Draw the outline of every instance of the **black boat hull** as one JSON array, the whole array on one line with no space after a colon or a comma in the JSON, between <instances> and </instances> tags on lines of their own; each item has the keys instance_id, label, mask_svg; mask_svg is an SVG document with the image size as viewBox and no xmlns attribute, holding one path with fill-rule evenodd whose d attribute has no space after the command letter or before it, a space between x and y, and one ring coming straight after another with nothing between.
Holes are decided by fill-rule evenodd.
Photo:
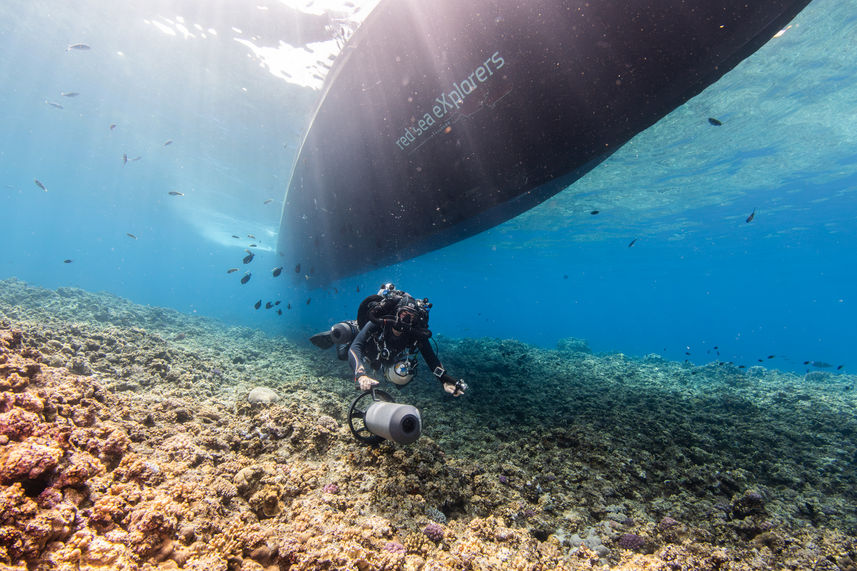
<instances>
[{"instance_id":1,"label":"black boat hull","mask_svg":"<svg viewBox=\"0 0 857 571\"><path fill-rule=\"evenodd\" d=\"M515 216L567 187L637 134L704 89L760 47L799 12L810 0L688 0L630 1L382 0L336 60L295 164L285 200L278 245L287 265L301 265L300 277L316 285L409 258L463 239Z\"/></svg>"}]
</instances>

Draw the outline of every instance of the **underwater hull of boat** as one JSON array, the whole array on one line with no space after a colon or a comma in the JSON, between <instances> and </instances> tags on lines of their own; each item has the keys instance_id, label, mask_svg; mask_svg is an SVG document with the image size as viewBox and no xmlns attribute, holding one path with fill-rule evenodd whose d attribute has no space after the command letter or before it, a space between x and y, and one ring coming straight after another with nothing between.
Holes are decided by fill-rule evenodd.
<instances>
[{"instance_id":1,"label":"underwater hull of boat","mask_svg":"<svg viewBox=\"0 0 857 571\"><path fill-rule=\"evenodd\" d=\"M806 5L809 0L675 0L610 2L469 0L383 0L347 44L332 68L295 163L284 203L278 247L286 265L302 267L296 275L314 285L403 260L461 240L515 216L563 190L634 136L704 89L765 43Z\"/></svg>"}]
</instances>

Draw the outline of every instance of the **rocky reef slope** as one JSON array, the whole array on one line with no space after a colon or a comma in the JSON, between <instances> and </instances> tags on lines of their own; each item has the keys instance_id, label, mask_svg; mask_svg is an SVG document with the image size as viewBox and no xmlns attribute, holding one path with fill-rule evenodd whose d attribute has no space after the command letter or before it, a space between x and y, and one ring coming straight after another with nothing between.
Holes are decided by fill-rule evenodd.
<instances>
[{"instance_id":1,"label":"rocky reef slope","mask_svg":"<svg viewBox=\"0 0 857 571\"><path fill-rule=\"evenodd\" d=\"M353 441L344 420L354 390L340 361L300 340L288 341L159 308L141 307L113 296L70 289L46 290L10 279L0 282L0 566L12 569L771 569L857 570L857 426L853 375L814 374L802 377L756 367L748 370L717 364L695 367L649 358L591 354L583 341L565 340L550 352L508 340L438 339L443 363L470 382L468 396L452 400L428 379L419 379L394 396L421 409L425 435L413 446L367 448ZM269 387L279 398L271 403L248 403L247 395L257 386Z\"/></svg>"}]
</instances>

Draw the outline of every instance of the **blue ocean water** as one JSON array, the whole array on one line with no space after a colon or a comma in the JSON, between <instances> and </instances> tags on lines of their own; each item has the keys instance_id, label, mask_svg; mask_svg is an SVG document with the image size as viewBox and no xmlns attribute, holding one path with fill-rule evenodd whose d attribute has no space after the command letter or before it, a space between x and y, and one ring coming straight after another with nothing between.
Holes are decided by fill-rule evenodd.
<instances>
[{"instance_id":1,"label":"blue ocean water","mask_svg":"<svg viewBox=\"0 0 857 571\"><path fill-rule=\"evenodd\" d=\"M298 288L271 273L279 263L273 248L289 173L329 64L342 42L333 38L358 25L373 3L205 2L78 2L6 0L0 7L0 42L4 88L0 90L3 238L0 278L14 277L46 287L74 286L264 329L274 334L303 335L352 316L359 301L386 280L434 303L432 329L443 336L512 338L550 348L563 337L585 338L594 350L640 355L654 353L699 364L717 360L803 371L805 361L823 361L849 372L857 368L852 345L857 337L857 48L857 1L814 0L785 31L710 88L637 137L583 179L535 209L478 236L402 264L344 280L323 289ZM252 308L256 301L281 301L282 312ZM251 264L242 264L246 248L257 253ZM247 270L253 274L247 285L238 282Z\"/></svg>"}]
</instances>

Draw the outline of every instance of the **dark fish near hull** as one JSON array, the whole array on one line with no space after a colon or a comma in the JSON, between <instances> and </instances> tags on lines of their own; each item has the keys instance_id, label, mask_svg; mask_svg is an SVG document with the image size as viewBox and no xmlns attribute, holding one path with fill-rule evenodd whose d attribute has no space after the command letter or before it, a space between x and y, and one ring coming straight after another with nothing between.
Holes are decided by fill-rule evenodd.
<instances>
[{"instance_id":1,"label":"dark fish near hull","mask_svg":"<svg viewBox=\"0 0 857 571\"><path fill-rule=\"evenodd\" d=\"M70 259L65 259L63 262L66 264L72 263L74 261Z\"/></svg>"},{"instance_id":2,"label":"dark fish near hull","mask_svg":"<svg viewBox=\"0 0 857 571\"><path fill-rule=\"evenodd\" d=\"M34 183L41 189L46 192L48 191L48 190L44 184L40 181L38 179L34 179Z\"/></svg>"},{"instance_id":3,"label":"dark fish near hull","mask_svg":"<svg viewBox=\"0 0 857 571\"><path fill-rule=\"evenodd\" d=\"M135 240L139 239L137 237L137 236L131 233L126 233L126 237L127 236Z\"/></svg>"},{"instance_id":4,"label":"dark fish near hull","mask_svg":"<svg viewBox=\"0 0 857 571\"><path fill-rule=\"evenodd\" d=\"M253 253L249 253L248 255L243 258L243 260L242 260L244 264L249 264L253 260L255 256Z\"/></svg>"},{"instance_id":5,"label":"dark fish near hull","mask_svg":"<svg viewBox=\"0 0 857 571\"><path fill-rule=\"evenodd\" d=\"M184 196L184 194L180 192L176 191L171 191L167 193L171 196Z\"/></svg>"},{"instance_id":6,"label":"dark fish near hull","mask_svg":"<svg viewBox=\"0 0 857 571\"><path fill-rule=\"evenodd\" d=\"M229 274L233 273L238 271L238 268L229 268L226 273Z\"/></svg>"},{"instance_id":7,"label":"dark fish near hull","mask_svg":"<svg viewBox=\"0 0 857 571\"><path fill-rule=\"evenodd\" d=\"M745 221L746 223L750 223L754 218L756 209L754 208L750 215L747 217Z\"/></svg>"},{"instance_id":8,"label":"dark fish near hull","mask_svg":"<svg viewBox=\"0 0 857 571\"><path fill-rule=\"evenodd\" d=\"M284 267L280 266L273 269L272 272L273 277L277 277L280 275L281 275L283 268Z\"/></svg>"},{"instance_id":9,"label":"dark fish near hull","mask_svg":"<svg viewBox=\"0 0 857 571\"><path fill-rule=\"evenodd\" d=\"M469 237L521 213L568 187L639 133L706 88L768 41L808 4L809 0L636 0L582 3L577 0L530 0L519 2L488 0L382 0L352 37L333 65L297 157L283 208L277 246L289 262L316 268L312 283L322 286L338 278L407 259Z\"/></svg>"},{"instance_id":10,"label":"dark fish near hull","mask_svg":"<svg viewBox=\"0 0 857 571\"><path fill-rule=\"evenodd\" d=\"M83 43L74 43L76 44L71 44L67 46L66 51L70 51L75 50L81 51L90 50L91 48L92 47L87 44Z\"/></svg>"},{"instance_id":11,"label":"dark fish near hull","mask_svg":"<svg viewBox=\"0 0 857 571\"><path fill-rule=\"evenodd\" d=\"M254 304L254 308L257 310L260 308L262 304L261 300L259 300Z\"/></svg>"},{"instance_id":12,"label":"dark fish near hull","mask_svg":"<svg viewBox=\"0 0 857 571\"><path fill-rule=\"evenodd\" d=\"M242 284L246 284L250 279L252 274L248 272L241 278L240 283Z\"/></svg>"},{"instance_id":13,"label":"dark fish near hull","mask_svg":"<svg viewBox=\"0 0 857 571\"><path fill-rule=\"evenodd\" d=\"M709 116L708 121L709 123L714 126L721 126L722 122L716 118L710 117Z\"/></svg>"}]
</instances>

